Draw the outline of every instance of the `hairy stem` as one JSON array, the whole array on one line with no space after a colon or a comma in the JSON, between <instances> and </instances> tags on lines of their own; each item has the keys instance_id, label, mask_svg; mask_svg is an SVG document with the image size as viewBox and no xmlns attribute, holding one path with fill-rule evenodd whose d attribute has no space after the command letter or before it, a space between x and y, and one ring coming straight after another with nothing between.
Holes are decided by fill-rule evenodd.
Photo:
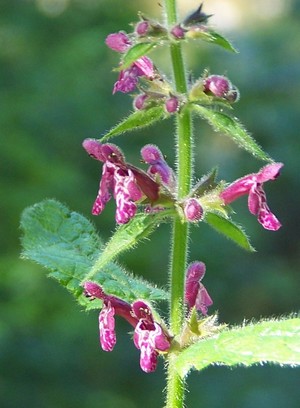
<instances>
[{"instance_id":1,"label":"hairy stem","mask_svg":"<svg viewBox=\"0 0 300 408\"><path fill-rule=\"evenodd\" d=\"M170 328L175 336L179 334L183 323L184 315L184 285L187 256L188 242L188 225L177 219L174 222L173 228L171 262L170 282L171 290L170 313ZM177 126L176 139L178 182L178 201L186 196L190 189L192 170L192 130L191 117L188 111L183 109L181 113L177 115ZM168 363L167 395L166 408L182 408L184 399L184 383L175 370L173 361L174 357L171 356ZM170 48L175 85L177 93L186 93L187 89L187 83L182 52L180 42L171 45ZM176 4L176 0L165 0L165 9L168 25L171 27L177 23Z\"/></svg>"}]
</instances>

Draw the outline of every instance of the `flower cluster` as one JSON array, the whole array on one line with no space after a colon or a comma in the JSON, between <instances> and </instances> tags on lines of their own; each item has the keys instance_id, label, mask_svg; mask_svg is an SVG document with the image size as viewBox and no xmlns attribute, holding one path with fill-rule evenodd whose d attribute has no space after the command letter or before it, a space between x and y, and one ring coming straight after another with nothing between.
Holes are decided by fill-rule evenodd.
<instances>
[{"instance_id":1,"label":"flower cluster","mask_svg":"<svg viewBox=\"0 0 300 408\"><path fill-rule=\"evenodd\" d=\"M151 309L144 301L138 300L130 304L115 296L109 295L104 292L101 286L93 282L88 281L84 283L85 296L92 298L97 298L103 300L103 306L100 312L99 319L100 345L104 351L112 351L116 343L115 322L114 315L119 315L128 321L134 328L134 333L133 340L135 345L140 351L140 368L147 373L155 371L157 365L157 361L159 353L168 351L171 343L171 338L165 328L154 319Z\"/></svg>"},{"instance_id":2,"label":"flower cluster","mask_svg":"<svg viewBox=\"0 0 300 408\"><path fill-rule=\"evenodd\" d=\"M127 68L120 71L119 77L113 88L113 93L119 91L125 93L132 92L135 88L138 82L138 77L143 76L150 79L154 78L154 66L151 60L148 57L144 56L137 60ZM132 44L128 36L123 32L117 32L109 35L106 39L106 43L108 47L115 51L120 53L124 53L130 48Z\"/></svg>"},{"instance_id":3,"label":"flower cluster","mask_svg":"<svg viewBox=\"0 0 300 408\"><path fill-rule=\"evenodd\" d=\"M84 294L92 300L96 298L101 299L103 303L102 309L99 314L99 333L100 345L104 351L112 351L116 343L115 320L115 315L123 317L134 329L133 341L135 345L140 351L140 368L147 373L155 371L159 354L168 352L171 346L172 337L162 322L158 322L154 317L149 305L142 300L136 300L131 304L113 295L107 294L100 285L94 282L88 281L83 284L84 290ZM207 291L201 282L205 273L205 263L196 261L189 265L186 272L185 295L185 302L189 310L193 308L199 311L206 316L208 308L213 303Z\"/></svg>"},{"instance_id":4,"label":"flower cluster","mask_svg":"<svg viewBox=\"0 0 300 408\"><path fill-rule=\"evenodd\" d=\"M100 181L99 191L93 206L92 215L98 215L104 210L106 203L110 200L111 196L110 192L111 190L116 201L116 222L120 224L126 223L136 214L137 208L136 202L146 197L152 203L158 199L159 185L146 173L139 169L125 162L125 158L119 148L112 144L102 144L94 139L87 139L83 141L83 146L90 156L104 163L102 171L102 177Z\"/></svg>"}]
</instances>

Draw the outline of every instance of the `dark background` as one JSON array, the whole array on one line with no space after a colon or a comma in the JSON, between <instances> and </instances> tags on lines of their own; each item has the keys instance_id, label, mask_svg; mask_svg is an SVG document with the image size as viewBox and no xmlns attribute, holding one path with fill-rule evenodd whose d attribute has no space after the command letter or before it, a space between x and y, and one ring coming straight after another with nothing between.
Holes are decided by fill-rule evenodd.
<instances>
[{"instance_id":1,"label":"dark background","mask_svg":"<svg viewBox=\"0 0 300 408\"><path fill-rule=\"evenodd\" d=\"M0 10L0 121L1 125L0 176L1 195L0 206L1 231L0 286L0 406L4 408L30 407L34 408L137 407L150 408L163 406L162 391L165 385L162 362L155 374L147 375L139 371L138 354L127 333L129 327L118 320L118 343L113 353L102 352L98 344L97 312L85 314L69 294L55 282L46 278L45 271L32 263L20 260L19 225L20 214L24 208L46 198L56 198L91 219L90 210L97 191L100 170L98 164L87 156L80 144L85 137L98 137L128 113L132 102L128 95L119 94L112 96L111 92L116 75L111 69L118 64L117 56L104 45L104 39L110 33L121 29L130 30L128 22L136 21L136 11L140 9L158 17L161 10L157 2L113 0L2 0ZM208 66L215 73L228 75L241 91L241 99L235 108L235 113L265 149L277 160L285 163L281 176L276 182L265 185L270 207L282 222L283 228L275 233L264 230L248 212L245 198L234 204L236 221L243 222L257 250L254 254L246 253L213 232L204 224L192 231L190 260L201 259L208 265L204 282L214 301L211 311L219 311L220 321L238 325L245 319L287 315L299 310L299 217L300 37L299 27L300 9L298 1L276 2L272 5L285 4L276 14L269 1L251 2L252 7L247 8L244 2L227 2L239 12L240 20L235 21L224 3L206 0L205 9L218 15L214 21L223 23L222 29L240 51L237 56L200 42L185 46L188 63L196 79ZM232 408L281 407L298 408L300 399L299 369L263 367L229 369L213 367L189 376L188 407ZM229 181L259 169L262 164L238 149L230 140L213 132L205 123L195 121L196 171L198 177L218 163L220 177ZM157 234L121 259L128 269L161 285L166 285L170 227L162 226ZM139 150L145 143L156 143L166 154L171 165L174 159L172 123L168 122L115 140L123 148L128 161L139 165ZM101 235L107 240L114 228L114 204L110 203L101 217L92 218ZM170 73L170 67L164 51L152 54L158 66ZM180 3L196 8L199 2L186 2Z\"/></svg>"}]
</instances>

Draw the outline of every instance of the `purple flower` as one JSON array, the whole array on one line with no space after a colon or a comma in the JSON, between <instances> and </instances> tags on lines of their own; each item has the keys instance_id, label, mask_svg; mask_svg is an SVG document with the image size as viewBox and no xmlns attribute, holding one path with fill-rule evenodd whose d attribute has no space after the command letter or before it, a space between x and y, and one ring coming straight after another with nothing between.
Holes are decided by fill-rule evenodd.
<instances>
[{"instance_id":1,"label":"purple flower","mask_svg":"<svg viewBox=\"0 0 300 408\"><path fill-rule=\"evenodd\" d=\"M116 314L121 316L127 320L134 328L138 321L132 314L132 309L130 304L116 297L111 295L107 295L98 284L89 281L84 283L85 295L92 298L100 298L103 302L103 306L101 310L99 316L99 323L100 345L104 351L112 351L116 343L115 325L115 321L114 316Z\"/></svg>"},{"instance_id":2,"label":"purple flower","mask_svg":"<svg viewBox=\"0 0 300 408\"><path fill-rule=\"evenodd\" d=\"M208 307L213 304L213 302L204 286L200 281L201 281L205 274L206 268L204 263L199 261L195 261L189 265L186 273L185 292L185 301L189 308L195 307L198 310L204 315L206 315Z\"/></svg>"},{"instance_id":3,"label":"purple flower","mask_svg":"<svg viewBox=\"0 0 300 408\"><path fill-rule=\"evenodd\" d=\"M134 344L141 351L140 356L140 365L142 370L148 373L155 371L157 364L158 351L167 351L170 347L170 340L159 324L154 321L152 313L148 305L139 300L133 303L132 308L135 315L139 320L134 331Z\"/></svg>"},{"instance_id":4,"label":"purple flower","mask_svg":"<svg viewBox=\"0 0 300 408\"><path fill-rule=\"evenodd\" d=\"M281 224L274 214L270 210L267 204L266 195L263 189L263 183L270 180L274 180L280 175L280 170L283 165L282 163L273 163L263 167L258 173L253 173L245 176L235 181L222 191L220 195L226 205L232 202L242 196L248 194L248 206L250 213L257 216L258 221L265 229L275 231L281 227Z\"/></svg>"},{"instance_id":5,"label":"purple flower","mask_svg":"<svg viewBox=\"0 0 300 408\"><path fill-rule=\"evenodd\" d=\"M99 215L104 209L111 196L111 191L116 201L116 222L119 224L125 224L136 214L137 208L136 202L140 200L145 194L151 201L155 201L158 197L158 184L153 181L146 173L126 163L123 155L119 149L114 144L102 144L94 139L86 139L83 143L83 147L92 157L104 163L102 171L102 177L100 181L98 194L94 203L92 210L92 215Z\"/></svg>"},{"instance_id":6,"label":"purple flower","mask_svg":"<svg viewBox=\"0 0 300 408\"><path fill-rule=\"evenodd\" d=\"M120 71L119 77L113 88L113 93L119 91L125 93L130 92L134 90L138 82L138 77L144 76L150 79L154 78L154 66L151 60L147 56L143 56L138 59L126 69ZM119 32L108 35L106 39L106 44L112 49L120 53L124 53L130 48L132 44L128 36L123 32Z\"/></svg>"},{"instance_id":7,"label":"purple flower","mask_svg":"<svg viewBox=\"0 0 300 408\"><path fill-rule=\"evenodd\" d=\"M146 163L150 165L147 173L154 175L158 174L163 184L169 188L170 190L174 190L176 186L176 181L175 176L173 170L169 167L164 158L163 155L158 147L154 145L148 144L143 147L141 151L142 158Z\"/></svg>"},{"instance_id":8,"label":"purple flower","mask_svg":"<svg viewBox=\"0 0 300 408\"><path fill-rule=\"evenodd\" d=\"M101 346L104 351L112 351L116 343L115 324L114 314L119 315L126 319L134 328L134 344L141 351L140 358L140 365L143 371L148 373L155 371L157 364L157 358L160 351L167 351L170 347L170 338L158 323L154 319L149 306L141 300L137 300L131 305L123 300L111 295L107 295L99 285L89 281L84 283L85 295L92 298L100 298L103 302L103 307L99 315L99 320L100 342Z\"/></svg>"},{"instance_id":9,"label":"purple flower","mask_svg":"<svg viewBox=\"0 0 300 408\"><path fill-rule=\"evenodd\" d=\"M118 91L125 93L132 92L135 88L138 82L138 77L142 76L146 76L147 78L152 79L154 75L154 67L152 61L148 58L144 56L140 58L136 61L128 68L120 71L119 77L113 88L113 94Z\"/></svg>"}]
</instances>

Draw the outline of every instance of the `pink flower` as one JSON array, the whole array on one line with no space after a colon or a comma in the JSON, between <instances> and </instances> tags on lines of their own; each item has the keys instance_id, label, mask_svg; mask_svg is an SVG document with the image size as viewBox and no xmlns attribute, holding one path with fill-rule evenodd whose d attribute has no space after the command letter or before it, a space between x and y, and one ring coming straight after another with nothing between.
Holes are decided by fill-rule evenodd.
<instances>
[{"instance_id":1,"label":"pink flower","mask_svg":"<svg viewBox=\"0 0 300 408\"><path fill-rule=\"evenodd\" d=\"M257 216L258 221L265 229L275 231L281 227L281 224L274 214L270 210L267 204L266 195L263 189L263 183L270 180L274 180L280 175L280 170L283 165L282 163L273 163L263 167L258 173L253 173L245 176L235 181L222 191L220 195L226 205L232 202L242 196L248 194L248 206L250 213Z\"/></svg>"},{"instance_id":2,"label":"pink flower","mask_svg":"<svg viewBox=\"0 0 300 408\"><path fill-rule=\"evenodd\" d=\"M132 92L135 88L138 82L138 77L144 76L150 79L154 78L154 68L153 64L151 60L145 56L144 56L135 61L129 68L120 71L119 77L113 88L113 94L118 91L125 93Z\"/></svg>"},{"instance_id":3,"label":"pink flower","mask_svg":"<svg viewBox=\"0 0 300 408\"><path fill-rule=\"evenodd\" d=\"M85 150L94 158L104 163L102 170L102 177L100 181L99 190L92 209L92 214L97 215L101 214L111 197L111 191L116 201L116 222L119 224L125 224L136 214L137 208L136 202L140 200L145 194L151 201L155 201L158 197L158 192L159 186L146 173L139 169L126 163L123 155L116 145L110 144L102 144L94 139L87 139L82 143Z\"/></svg>"},{"instance_id":4,"label":"pink flower","mask_svg":"<svg viewBox=\"0 0 300 408\"><path fill-rule=\"evenodd\" d=\"M99 322L100 342L101 346L104 351L112 351L116 343L115 324L114 314L119 315L126 319L134 328L134 344L141 351L140 358L140 365L143 371L148 373L155 371L157 364L157 358L160 351L167 351L170 347L170 341L169 337L158 323L154 319L150 308L147 304L140 300L135 301L132 305L114 296L106 294L98 284L89 281L84 283L85 295L91 298L100 298L104 303L99 315Z\"/></svg>"},{"instance_id":5,"label":"pink flower","mask_svg":"<svg viewBox=\"0 0 300 408\"><path fill-rule=\"evenodd\" d=\"M189 308L195 307L198 310L204 315L206 315L208 307L212 305L213 302L203 284L200 282L203 278L205 274L206 268L204 262L195 261L189 265L186 273L185 292L185 301L188 305Z\"/></svg>"},{"instance_id":6,"label":"pink flower","mask_svg":"<svg viewBox=\"0 0 300 408\"><path fill-rule=\"evenodd\" d=\"M147 56L142 56L134 62L131 66L126 69L120 71L119 77L113 88L113 93L119 91L125 93L130 92L134 90L138 82L138 77L144 76L150 79L154 78L154 66L151 60ZM132 44L128 36L123 32L119 32L108 35L105 42L112 49L120 53L124 53L130 48Z\"/></svg>"},{"instance_id":7,"label":"pink flower","mask_svg":"<svg viewBox=\"0 0 300 408\"><path fill-rule=\"evenodd\" d=\"M139 320L139 321L135 328L134 335L134 344L141 351L140 358L140 365L142 370L148 373L155 371L157 364L158 351L167 351L170 347L170 340L159 324L155 322L151 311L148 305L139 300L133 303L132 307L134 314Z\"/></svg>"}]
</instances>

